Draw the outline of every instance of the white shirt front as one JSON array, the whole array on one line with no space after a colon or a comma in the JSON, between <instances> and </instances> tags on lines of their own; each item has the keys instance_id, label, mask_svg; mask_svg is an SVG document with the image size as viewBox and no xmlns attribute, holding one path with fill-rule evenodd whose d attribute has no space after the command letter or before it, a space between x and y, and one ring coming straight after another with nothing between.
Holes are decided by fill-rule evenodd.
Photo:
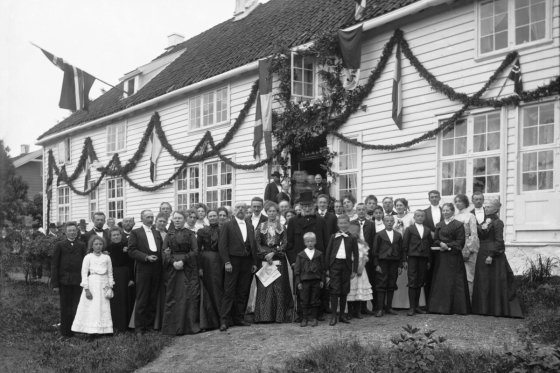
<instances>
[{"instance_id":1,"label":"white shirt front","mask_svg":"<svg viewBox=\"0 0 560 373\"><path fill-rule=\"evenodd\" d=\"M388 236L391 243L393 243L394 232L395 231L391 230L392 231L386 230L386 232Z\"/></svg>"},{"instance_id":2,"label":"white shirt front","mask_svg":"<svg viewBox=\"0 0 560 373\"><path fill-rule=\"evenodd\" d=\"M385 226L383 220L379 220L374 219L376 231L377 233L385 229Z\"/></svg>"},{"instance_id":3,"label":"white shirt front","mask_svg":"<svg viewBox=\"0 0 560 373\"><path fill-rule=\"evenodd\" d=\"M255 229L256 229L259 223L261 215L257 216L254 214L252 214L251 219L252 224L254 228Z\"/></svg>"},{"instance_id":4,"label":"white shirt front","mask_svg":"<svg viewBox=\"0 0 560 373\"><path fill-rule=\"evenodd\" d=\"M482 208L476 208L474 209L476 218L479 224L481 224L484 222L484 218L485 214L484 207L480 207Z\"/></svg>"},{"instance_id":5,"label":"white shirt front","mask_svg":"<svg viewBox=\"0 0 560 373\"><path fill-rule=\"evenodd\" d=\"M149 226L143 225L144 230L146 234L148 240L149 246L150 251L155 252L157 252L157 247L154 236L153 232Z\"/></svg>"},{"instance_id":6,"label":"white shirt front","mask_svg":"<svg viewBox=\"0 0 560 373\"><path fill-rule=\"evenodd\" d=\"M104 232L102 231L100 232L96 230L93 231L96 233L97 237L98 236L102 238L103 238L103 234Z\"/></svg>"},{"instance_id":7,"label":"white shirt front","mask_svg":"<svg viewBox=\"0 0 560 373\"><path fill-rule=\"evenodd\" d=\"M318 209L317 212L320 216L324 217L327 212L327 210L322 210Z\"/></svg>"},{"instance_id":8,"label":"white shirt front","mask_svg":"<svg viewBox=\"0 0 560 373\"><path fill-rule=\"evenodd\" d=\"M311 250L307 248L305 249L304 250L306 254L309 258L311 261L313 258L315 250Z\"/></svg>"},{"instance_id":9,"label":"white shirt front","mask_svg":"<svg viewBox=\"0 0 560 373\"><path fill-rule=\"evenodd\" d=\"M365 220L361 220L359 219L357 220L360 225L360 237L363 241L365 239L364 236L364 230Z\"/></svg>"},{"instance_id":10,"label":"white shirt front","mask_svg":"<svg viewBox=\"0 0 560 373\"><path fill-rule=\"evenodd\" d=\"M415 223L415 225L418 231L421 238L423 237L424 230L424 226L420 224Z\"/></svg>"},{"instance_id":11,"label":"white shirt front","mask_svg":"<svg viewBox=\"0 0 560 373\"><path fill-rule=\"evenodd\" d=\"M282 193L282 185L280 184L276 184L275 182L275 184L277 188L279 193Z\"/></svg>"},{"instance_id":12,"label":"white shirt front","mask_svg":"<svg viewBox=\"0 0 560 373\"><path fill-rule=\"evenodd\" d=\"M436 223L439 223L441 219L441 211L439 207L440 206L437 206L431 205L431 209L434 226L438 224Z\"/></svg>"},{"instance_id":13,"label":"white shirt front","mask_svg":"<svg viewBox=\"0 0 560 373\"><path fill-rule=\"evenodd\" d=\"M336 259L346 259L346 257L345 242L344 237L342 237L341 243L338 250L336 257Z\"/></svg>"},{"instance_id":14,"label":"white shirt front","mask_svg":"<svg viewBox=\"0 0 560 373\"><path fill-rule=\"evenodd\" d=\"M245 242L247 239L247 226L244 220L241 220L236 217L235 218L237 222L243 238L243 242Z\"/></svg>"}]
</instances>

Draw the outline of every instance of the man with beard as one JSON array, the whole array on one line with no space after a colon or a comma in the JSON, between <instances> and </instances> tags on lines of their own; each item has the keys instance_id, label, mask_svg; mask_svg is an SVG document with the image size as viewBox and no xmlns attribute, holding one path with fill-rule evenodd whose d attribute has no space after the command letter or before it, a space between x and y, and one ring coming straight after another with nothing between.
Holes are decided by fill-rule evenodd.
<instances>
[{"instance_id":1,"label":"man with beard","mask_svg":"<svg viewBox=\"0 0 560 373\"><path fill-rule=\"evenodd\" d=\"M103 238L107 244L111 242L108 229L103 229L106 219L105 213L101 212L95 212L94 215L94 219L93 221L94 225L93 229L87 232L81 236L81 240L87 245L90 238L94 235L96 235Z\"/></svg>"}]
</instances>

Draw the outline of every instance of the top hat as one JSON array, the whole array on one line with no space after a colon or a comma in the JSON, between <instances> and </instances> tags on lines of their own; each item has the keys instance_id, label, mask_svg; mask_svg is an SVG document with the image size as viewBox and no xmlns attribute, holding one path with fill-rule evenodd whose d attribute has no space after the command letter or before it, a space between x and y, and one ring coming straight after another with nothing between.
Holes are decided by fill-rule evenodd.
<instances>
[{"instance_id":1,"label":"top hat","mask_svg":"<svg viewBox=\"0 0 560 373\"><path fill-rule=\"evenodd\" d=\"M85 227L87 225L85 219L80 219L79 224L77 224L81 227Z\"/></svg>"},{"instance_id":2,"label":"top hat","mask_svg":"<svg viewBox=\"0 0 560 373\"><path fill-rule=\"evenodd\" d=\"M306 205L313 204L313 195L311 191L305 191L300 193L300 197L298 203L302 205Z\"/></svg>"},{"instance_id":3,"label":"top hat","mask_svg":"<svg viewBox=\"0 0 560 373\"><path fill-rule=\"evenodd\" d=\"M271 177L275 176L277 177L281 177L281 175L278 171L274 171L271 175Z\"/></svg>"}]
</instances>

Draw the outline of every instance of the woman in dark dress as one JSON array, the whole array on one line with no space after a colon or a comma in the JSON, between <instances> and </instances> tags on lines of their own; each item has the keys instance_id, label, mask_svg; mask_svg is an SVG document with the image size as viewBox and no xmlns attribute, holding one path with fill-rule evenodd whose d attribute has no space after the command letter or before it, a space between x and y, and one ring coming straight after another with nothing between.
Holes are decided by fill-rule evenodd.
<instances>
[{"instance_id":1,"label":"woman in dark dress","mask_svg":"<svg viewBox=\"0 0 560 373\"><path fill-rule=\"evenodd\" d=\"M204 286L208 292L209 298L201 300L203 304L207 304L213 309L216 314L219 314L221 307L223 295L223 276L224 264L218 250L218 242L220 227L218 220L218 214L217 210L209 210L206 216L209 222L209 225L197 231L197 238L198 246L201 258L201 266L203 273L203 282Z\"/></svg>"},{"instance_id":2,"label":"woman in dark dress","mask_svg":"<svg viewBox=\"0 0 560 373\"><path fill-rule=\"evenodd\" d=\"M110 257L113 269L114 287L113 285L114 296L110 301L111 311L111 315L113 322L113 327L116 332L123 332L127 331L128 327L130 311L129 292L129 287L133 286L132 275L133 268L130 268L130 263L127 251L127 242L122 239L121 229L117 226L111 229L109 233L111 240L106 249L107 252Z\"/></svg>"},{"instance_id":3,"label":"woman in dark dress","mask_svg":"<svg viewBox=\"0 0 560 373\"><path fill-rule=\"evenodd\" d=\"M506 258L504 241L503 237L504 223L499 219L498 214L501 204L498 200L494 200L485 210L488 219L479 227L478 231L481 242L477 259L473 286L472 311L475 314L508 317L523 317L519 302L516 296L513 272Z\"/></svg>"},{"instance_id":4,"label":"woman in dark dress","mask_svg":"<svg viewBox=\"0 0 560 373\"><path fill-rule=\"evenodd\" d=\"M293 301L291 291L286 253L287 236L286 231L278 216L279 208L277 204L272 202L267 202L266 211L269 220L258 225L255 232L257 247L257 257L259 261L259 269L263 267L261 262L267 262L276 265L282 275L266 287L262 283L258 277L256 281L257 287L257 292L255 305L254 318L254 322L272 322L283 323L292 321L292 317Z\"/></svg>"},{"instance_id":5,"label":"woman in dark dress","mask_svg":"<svg viewBox=\"0 0 560 373\"><path fill-rule=\"evenodd\" d=\"M462 250L465 244L465 230L462 222L454 219L453 214L455 209L452 203L445 203L442 208L442 214L445 220L438 223L435 231L434 246L440 246L440 251L435 251L435 265L434 269L428 310L432 313L447 314L459 314L464 315L470 313L470 301L468 285L464 263L462 254Z\"/></svg>"},{"instance_id":6,"label":"woman in dark dress","mask_svg":"<svg viewBox=\"0 0 560 373\"><path fill-rule=\"evenodd\" d=\"M163 318L162 333L170 335L195 334L204 329L219 327L219 317L211 308L200 308L201 294L208 298L208 293L204 294L204 288L199 277L203 272L199 269L199 258L195 233L185 227L186 216L192 212L188 212L176 211L172 214L172 218L175 230L167 234L163 247L164 252L163 259L166 287L166 293L165 308Z\"/></svg>"}]
</instances>

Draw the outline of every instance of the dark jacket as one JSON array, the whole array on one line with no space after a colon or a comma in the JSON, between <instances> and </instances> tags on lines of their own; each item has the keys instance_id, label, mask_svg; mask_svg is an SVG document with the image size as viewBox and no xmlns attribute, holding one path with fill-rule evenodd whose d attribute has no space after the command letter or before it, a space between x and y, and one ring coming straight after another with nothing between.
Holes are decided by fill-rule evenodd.
<instances>
[{"instance_id":1,"label":"dark jacket","mask_svg":"<svg viewBox=\"0 0 560 373\"><path fill-rule=\"evenodd\" d=\"M325 275L326 271L324 263L324 256L321 251L314 250L313 260L310 260L305 251L300 252L297 256L294 271L296 286L300 284L302 281L311 280L319 280L326 284L326 277Z\"/></svg>"},{"instance_id":2,"label":"dark jacket","mask_svg":"<svg viewBox=\"0 0 560 373\"><path fill-rule=\"evenodd\" d=\"M431 206L428 207L428 208L424 210L425 214L424 226L426 226L433 232L435 232L435 226L440 222L434 222L431 210ZM442 208L440 206L440 221L444 221L443 215L441 212Z\"/></svg>"},{"instance_id":3,"label":"dark jacket","mask_svg":"<svg viewBox=\"0 0 560 373\"><path fill-rule=\"evenodd\" d=\"M51 283L53 288L57 288L61 285L80 285L81 281L81 272L83 259L87 253L86 245L82 242L76 239L72 245L68 239L67 240L56 242L52 258L51 271Z\"/></svg>"},{"instance_id":4,"label":"dark jacket","mask_svg":"<svg viewBox=\"0 0 560 373\"><path fill-rule=\"evenodd\" d=\"M261 214L257 226L266 221L268 221L268 217L263 215L261 212ZM245 220L247 224L251 224L252 226L252 218L246 218ZM255 228L254 226L253 228Z\"/></svg>"},{"instance_id":5,"label":"dark jacket","mask_svg":"<svg viewBox=\"0 0 560 373\"><path fill-rule=\"evenodd\" d=\"M371 221L366 219L364 222L363 230L364 234L364 240L368 246L369 248L368 255L371 256L372 254L374 239L376 232L375 224ZM359 219L351 221L353 222L350 223L354 225L360 226L360 221Z\"/></svg>"},{"instance_id":6,"label":"dark jacket","mask_svg":"<svg viewBox=\"0 0 560 373\"><path fill-rule=\"evenodd\" d=\"M424 226L424 231L422 237L420 237L420 234L415 224L413 224L405 230L403 237L403 249L406 256L426 257L430 257L431 249L433 242L431 231L427 226Z\"/></svg>"},{"instance_id":7,"label":"dark jacket","mask_svg":"<svg viewBox=\"0 0 560 373\"><path fill-rule=\"evenodd\" d=\"M146 259L148 256L155 255L158 257L158 262L161 266L162 253L162 249L163 241L160 233L156 230L152 230L157 248L156 253L150 250L147 236L143 226L132 230L128 240L128 255L139 263L147 263Z\"/></svg>"},{"instance_id":8,"label":"dark jacket","mask_svg":"<svg viewBox=\"0 0 560 373\"><path fill-rule=\"evenodd\" d=\"M401 267L402 263L406 260L402 246L403 241L402 236L399 232L393 230L393 240L392 244L386 230L383 230L376 235L374 240L373 251L373 257L374 265L377 266L379 265L379 260L398 260Z\"/></svg>"},{"instance_id":9,"label":"dark jacket","mask_svg":"<svg viewBox=\"0 0 560 373\"><path fill-rule=\"evenodd\" d=\"M219 239L218 246L221 257L224 263L231 263L230 256L246 257L252 255L253 263L257 265L256 245L254 228L250 222L246 222L247 230L247 236L250 248L250 252L247 252L246 246L239 226L234 216L230 221L224 224L221 228L219 235Z\"/></svg>"},{"instance_id":10,"label":"dark jacket","mask_svg":"<svg viewBox=\"0 0 560 373\"><path fill-rule=\"evenodd\" d=\"M87 247L90 238L95 235L97 235L94 229L92 229L79 237L81 241L85 243ZM104 229L103 232L103 239L105 240L105 244L107 245L111 242L109 234L109 229Z\"/></svg>"},{"instance_id":11,"label":"dark jacket","mask_svg":"<svg viewBox=\"0 0 560 373\"><path fill-rule=\"evenodd\" d=\"M326 221L327 229L327 236L329 237L333 234L338 231L338 220L335 214L331 212L327 211L324 216L322 216L325 221ZM318 211L317 210L317 215L321 216Z\"/></svg>"},{"instance_id":12,"label":"dark jacket","mask_svg":"<svg viewBox=\"0 0 560 373\"><path fill-rule=\"evenodd\" d=\"M272 201L276 203L277 201L277 197L278 193L279 193L277 184L273 182L270 183L265 186L264 200L267 201Z\"/></svg>"},{"instance_id":13,"label":"dark jacket","mask_svg":"<svg viewBox=\"0 0 560 373\"><path fill-rule=\"evenodd\" d=\"M294 264L296 260L296 256L305 249L303 237L305 233L311 232L316 235L316 250L324 252L329 240L327 224L326 220L320 216L316 215L303 216L299 214L288 220L287 235L287 239L288 241L286 250L288 259L290 264Z\"/></svg>"},{"instance_id":14,"label":"dark jacket","mask_svg":"<svg viewBox=\"0 0 560 373\"><path fill-rule=\"evenodd\" d=\"M348 268L352 270L352 272L357 273L359 262L359 260L351 260L359 257L359 251L358 247L357 238L349 233L347 237L340 236L336 238L336 233L331 236L327 249L325 262L326 262L327 269L331 267L335 260L343 238L344 240L346 255L346 261Z\"/></svg>"}]
</instances>

